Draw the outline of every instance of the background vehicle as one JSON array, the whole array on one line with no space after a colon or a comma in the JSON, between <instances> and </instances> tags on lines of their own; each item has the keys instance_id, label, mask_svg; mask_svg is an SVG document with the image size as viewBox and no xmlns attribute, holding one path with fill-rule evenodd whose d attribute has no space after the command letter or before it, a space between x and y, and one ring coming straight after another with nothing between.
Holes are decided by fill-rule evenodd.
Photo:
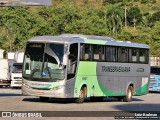
<instances>
[{"instance_id":1,"label":"background vehicle","mask_svg":"<svg viewBox=\"0 0 160 120\"><path fill-rule=\"evenodd\" d=\"M152 91L156 92L160 92L160 66L151 66L151 71L150 80L149 87L149 91L151 91L154 92Z\"/></svg>"},{"instance_id":2,"label":"background vehicle","mask_svg":"<svg viewBox=\"0 0 160 120\"><path fill-rule=\"evenodd\" d=\"M10 70L11 72L11 66L13 65L13 61L12 60L4 59L0 59L0 87L6 86L10 86L11 80L11 75Z\"/></svg>"},{"instance_id":3,"label":"background vehicle","mask_svg":"<svg viewBox=\"0 0 160 120\"><path fill-rule=\"evenodd\" d=\"M14 55L14 62L12 67L11 76L11 87L14 88L15 86L15 88L23 86L22 85L22 65L23 61L24 51L22 50L17 51Z\"/></svg>"},{"instance_id":4,"label":"background vehicle","mask_svg":"<svg viewBox=\"0 0 160 120\"><path fill-rule=\"evenodd\" d=\"M86 97L90 97L92 101L93 100L100 100L107 96L110 97L115 97L119 99L127 102L131 101L133 95L143 95L148 93L148 88L150 71L149 52L149 46L145 44L141 44L128 42L124 41L117 41L109 37L101 36L82 35L70 34L66 34L58 36L40 36L32 38L28 40L26 48L24 57L23 70L23 77L22 92L24 95L28 95L39 96L41 101L47 101L49 97L60 98L75 98L75 102L82 103Z\"/></svg>"}]
</instances>

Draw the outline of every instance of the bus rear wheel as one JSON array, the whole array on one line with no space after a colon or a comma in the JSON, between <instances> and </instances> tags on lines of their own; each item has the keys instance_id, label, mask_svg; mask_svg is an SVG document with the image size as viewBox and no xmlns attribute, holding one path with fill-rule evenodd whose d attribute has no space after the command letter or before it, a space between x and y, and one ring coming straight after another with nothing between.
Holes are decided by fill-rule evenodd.
<instances>
[{"instance_id":1,"label":"bus rear wheel","mask_svg":"<svg viewBox=\"0 0 160 120\"><path fill-rule=\"evenodd\" d=\"M127 94L123 99L124 102L130 102L132 100L133 92L133 87L131 86L129 86L127 92Z\"/></svg>"},{"instance_id":2,"label":"bus rear wheel","mask_svg":"<svg viewBox=\"0 0 160 120\"><path fill-rule=\"evenodd\" d=\"M85 98L87 97L87 88L86 87L82 87L79 94L79 98L78 98L74 101L77 103L83 103Z\"/></svg>"},{"instance_id":3,"label":"bus rear wheel","mask_svg":"<svg viewBox=\"0 0 160 120\"><path fill-rule=\"evenodd\" d=\"M40 101L43 102L48 102L49 101L49 97L40 97Z\"/></svg>"}]
</instances>

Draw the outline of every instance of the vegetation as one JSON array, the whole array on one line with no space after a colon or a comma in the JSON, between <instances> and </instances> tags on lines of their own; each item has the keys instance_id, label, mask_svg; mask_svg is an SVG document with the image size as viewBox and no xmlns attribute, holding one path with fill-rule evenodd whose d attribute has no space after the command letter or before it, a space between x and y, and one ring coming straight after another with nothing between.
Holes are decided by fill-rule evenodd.
<instances>
[{"instance_id":1,"label":"vegetation","mask_svg":"<svg viewBox=\"0 0 160 120\"><path fill-rule=\"evenodd\" d=\"M112 37L118 40L123 40L135 42L148 44L151 48L151 54L160 56L160 7L160 0L53 0L53 6L47 7L0 7L0 48L9 51L15 51L19 49L24 49L27 40L33 36L44 35L58 35L64 33L86 34L99 35L104 35Z\"/></svg>"}]
</instances>

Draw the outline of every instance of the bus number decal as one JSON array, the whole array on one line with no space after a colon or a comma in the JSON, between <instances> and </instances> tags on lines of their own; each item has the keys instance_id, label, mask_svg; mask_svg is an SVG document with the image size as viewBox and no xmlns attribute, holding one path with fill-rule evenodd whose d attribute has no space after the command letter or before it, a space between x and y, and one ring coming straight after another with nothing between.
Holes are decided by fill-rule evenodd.
<instances>
[{"instance_id":1,"label":"bus number decal","mask_svg":"<svg viewBox=\"0 0 160 120\"><path fill-rule=\"evenodd\" d=\"M88 77L82 77L82 80L87 80Z\"/></svg>"}]
</instances>

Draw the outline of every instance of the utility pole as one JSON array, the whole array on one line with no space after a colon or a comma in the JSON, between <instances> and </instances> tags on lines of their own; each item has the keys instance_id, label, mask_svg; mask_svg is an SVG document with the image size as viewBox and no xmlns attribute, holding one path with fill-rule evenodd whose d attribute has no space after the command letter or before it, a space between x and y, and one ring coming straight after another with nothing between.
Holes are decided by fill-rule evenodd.
<instances>
[{"instance_id":1,"label":"utility pole","mask_svg":"<svg viewBox=\"0 0 160 120\"><path fill-rule=\"evenodd\" d=\"M127 25L127 8L125 3L125 28Z\"/></svg>"},{"instance_id":2,"label":"utility pole","mask_svg":"<svg viewBox=\"0 0 160 120\"><path fill-rule=\"evenodd\" d=\"M133 22L134 24L134 31L136 29L136 25L137 19L136 20L134 16Z\"/></svg>"},{"instance_id":3,"label":"utility pole","mask_svg":"<svg viewBox=\"0 0 160 120\"><path fill-rule=\"evenodd\" d=\"M125 25L124 25L126 28L127 24L127 4L126 0L123 0L124 10L124 15Z\"/></svg>"}]
</instances>

